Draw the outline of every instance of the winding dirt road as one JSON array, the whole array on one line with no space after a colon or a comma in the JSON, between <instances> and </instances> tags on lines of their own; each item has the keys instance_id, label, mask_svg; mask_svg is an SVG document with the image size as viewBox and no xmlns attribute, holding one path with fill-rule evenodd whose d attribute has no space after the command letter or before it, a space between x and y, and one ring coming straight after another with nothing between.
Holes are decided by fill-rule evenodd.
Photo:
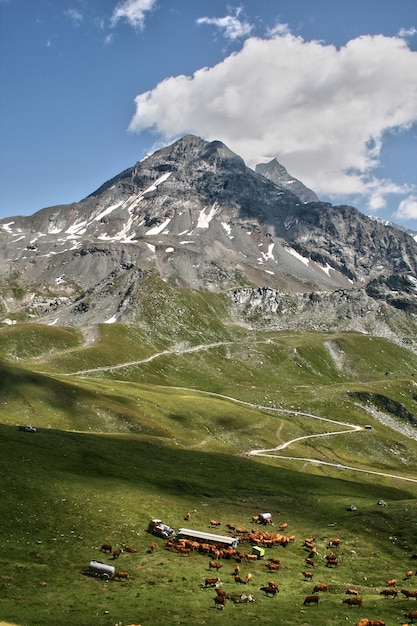
<instances>
[{"instance_id":1,"label":"winding dirt road","mask_svg":"<svg viewBox=\"0 0 417 626\"><path fill-rule=\"evenodd\" d=\"M389 473L371 470L305 457L299 457L277 454L281 451L300 441L316 438L344 434L351 434L363 431L363 427L322 417L309 413L260 405L256 403L252 403L218 393L180 387L172 387L179 390L209 395L260 410L265 410L283 414L302 416L340 426L344 429L298 437L272 448L260 449L255 449L245 452L249 456L254 456L299 461L310 464L327 466L342 470L347 470L416 483L417 479L411 478ZM144 359L112 365L77 371L67 375L80 375L103 371L109 371L150 362L159 357L170 354L176 355L206 350L225 345L234 345L235 342L230 341L226 342L217 342L209 344L204 344L190 347L180 346L154 354Z\"/></svg>"}]
</instances>

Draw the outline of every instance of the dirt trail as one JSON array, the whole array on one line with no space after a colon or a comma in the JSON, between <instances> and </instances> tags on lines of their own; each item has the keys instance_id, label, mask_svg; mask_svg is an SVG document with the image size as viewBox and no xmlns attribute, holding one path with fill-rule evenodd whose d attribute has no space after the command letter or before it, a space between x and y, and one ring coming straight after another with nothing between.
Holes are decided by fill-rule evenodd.
<instances>
[{"instance_id":1,"label":"dirt trail","mask_svg":"<svg viewBox=\"0 0 417 626\"><path fill-rule=\"evenodd\" d=\"M343 427L343 430L331 431L298 437L272 448L250 450L245 453L249 456L253 456L301 461L315 465L322 465L332 467L337 469L353 471L417 483L417 479L345 465L316 459L276 454L299 441L322 437L327 437L335 435L357 433L363 431L363 427L327 418L304 412L259 405L258 403L252 403L218 393L180 387L172 387L180 390L191 391L224 399L256 409L307 417ZM232 341L227 341L189 347L177 346L172 349L159 352L144 359L112 365L77 371L66 375L79 375L103 371L110 371L149 362L164 355L172 354L176 355L206 350L225 345L235 345Z\"/></svg>"}]
</instances>

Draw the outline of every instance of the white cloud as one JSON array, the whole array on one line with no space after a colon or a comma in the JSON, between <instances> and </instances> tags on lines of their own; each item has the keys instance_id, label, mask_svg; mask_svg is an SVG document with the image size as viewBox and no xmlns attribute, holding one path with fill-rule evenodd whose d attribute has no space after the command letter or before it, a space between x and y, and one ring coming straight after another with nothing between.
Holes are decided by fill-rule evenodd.
<instances>
[{"instance_id":1,"label":"white cloud","mask_svg":"<svg viewBox=\"0 0 417 626\"><path fill-rule=\"evenodd\" d=\"M394 218L404 219L408 220L413 219L417 220L417 195L411 195L402 201L401 201L397 209L394 214Z\"/></svg>"},{"instance_id":2,"label":"white cloud","mask_svg":"<svg viewBox=\"0 0 417 626\"><path fill-rule=\"evenodd\" d=\"M413 35L417 34L417 30L415 27L411 27L407 29L405 28L401 28L398 33L398 36L401 37L405 38L415 36Z\"/></svg>"},{"instance_id":3,"label":"white cloud","mask_svg":"<svg viewBox=\"0 0 417 626\"><path fill-rule=\"evenodd\" d=\"M239 17L242 8L238 8L234 16L229 15L221 18L214 18L204 17L197 19L197 24L204 24L213 25L223 32L224 36L231 41L233 41L243 37L247 37L251 32L253 27L249 22L240 20Z\"/></svg>"},{"instance_id":4,"label":"white cloud","mask_svg":"<svg viewBox=\"0 0 417 626\"><path fill-rule=\"evenodd\" d=\"M114 28L120 20L126 20L130 26L138 30L142 30L144 26L145 15L147 11L153 10L157 0L124 0L118 4L114 10L111 19L111 24Z\"/></svg>"},{"instance_id":5,"label":"white cloud","mask_svg":"<svg viewBox=\"0 0 417 626\"><path fill-rule=\"evenodd\" d=\"M71 8L64 11L64 15L70 19L74 24L75 26L79 26L83 21L83 16L79 10L72 8Z\"/></svg>"},{"instance_id":6,"label":"white cloud","mask_svg":"<svg viewBox=\"0 0 417 626\"><path fill-rule=\"evenodd\" d=\"M390 193L390 184L372 177L373 170L378 164L385 134L392 130L405 129L417 120L417 56L402 38L379 36L363 36L350 41L340 49L317 41L306 41L283 30L283 34L268 38L248 38L241 50L232 54L214 67L199 69L192 77L183 75L167 78L154 88L136 97L136 111L129 128L135 132L150 128L168 141L187 133L194 133L209 140L220 139L252 165L276 157L294 175L321 195L337 196L358 194L370 197L374 210L383 204L383 194Z\"/></svg>"}]
</instances>

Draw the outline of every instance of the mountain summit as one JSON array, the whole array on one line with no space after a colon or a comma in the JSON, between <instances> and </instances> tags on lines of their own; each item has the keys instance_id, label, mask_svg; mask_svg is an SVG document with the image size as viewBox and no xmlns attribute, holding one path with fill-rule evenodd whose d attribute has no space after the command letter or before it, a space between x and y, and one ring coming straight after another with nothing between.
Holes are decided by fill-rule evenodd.
<instances>
[{"instance_id":1,"label":"mountain summit","mask_svg":"<svg viewBox=\"0 0 417 626\"><path fill-rule=\"evenodd\" d=\"M2 286L3 319L18 310L44 321L77 325L130 318L132 299L145 275L156 275L166 283L180 288L226 292L237 303L251 301L251 294L266 290L275 294L295 294L297 298L337 298L327 294L347 294L356 289L379 301L390 302L397 310L416 311L417 244L408 234L370 219L351 207L319 202L315 194L294 178L276 161L258 167L256 172L246 166L243 160L220 141L209 142L188 134L173 144L154 153L118 175L80 202L46 208L28 217L14 217L0 221L0 278Z\"/></svg>"}]
</instances>

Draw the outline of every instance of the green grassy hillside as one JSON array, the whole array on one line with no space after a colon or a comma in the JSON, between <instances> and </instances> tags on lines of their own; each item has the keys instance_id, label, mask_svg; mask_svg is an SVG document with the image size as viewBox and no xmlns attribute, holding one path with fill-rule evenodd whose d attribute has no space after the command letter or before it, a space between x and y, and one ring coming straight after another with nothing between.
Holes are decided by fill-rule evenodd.
<instances>
[{"instance_id":1,"label":"green grassy hillside","mask_svg":"<svg viewBox=\"0 0 417 626\"><path fill-rule=\"evenodd\" d=\"M417 355L386 340L352 333L335 335L257 332L221 323L222 306L208 298L188 306L185 316L195 315L193 333L178 324L153 335L142 326L104 325L95 332L27 324L0 329L0 408L1 532L0 618L21 625L170 624L264 623L321 626L356 622L363 615L397 625L416 603L401 596L386 600L379 593L389 578L398 578L398 588L417 588L417 577L402 582L405 572L417 566L409 557L417 551L417 443L413 419L417 416ZM232 578L235 562L224 560L219 574L226 592L253 592L254 604L227 604L223 612L213 606L214 591L200 588L206 577L217 575L208 569L208 557L194 552L188 558L166 549L163 540L155 539L156 551L148 551L154 538L146 531L150 518L155 515L178 530L189 510L191 527L207 531L211 519L235 525L252 528L251 516L264 511L272 512L275 532L282 521L289 524L285 533L296 537L288 547L275 546L265 555L282 559L279 573L269 574L264 561L241 563L241 572L253 574L250 585L241 585ZM129 572L130 580L104 582L82 574L92 558L113 564L112 557L99 551L103 543L137 548L137 554L123 553L115 563L117 569ZM302 540L312 535L318 548L313 582L330 586L317 607L301 604L314 585L303 580L306 553ZM340 536L339 568L324 567L328 539ZM293 439L314 435L326 436L298 440L272 457L250 457L249 451L278 446ZM348 586L358 588L363 598L362 610L341 604ZM274 578L281 589L276 598L267 598L258 588ZM18 424L34 424L37 433L20 432ZM363 427L356 432L340 423Z\"/></svg>"}]
</instances>

